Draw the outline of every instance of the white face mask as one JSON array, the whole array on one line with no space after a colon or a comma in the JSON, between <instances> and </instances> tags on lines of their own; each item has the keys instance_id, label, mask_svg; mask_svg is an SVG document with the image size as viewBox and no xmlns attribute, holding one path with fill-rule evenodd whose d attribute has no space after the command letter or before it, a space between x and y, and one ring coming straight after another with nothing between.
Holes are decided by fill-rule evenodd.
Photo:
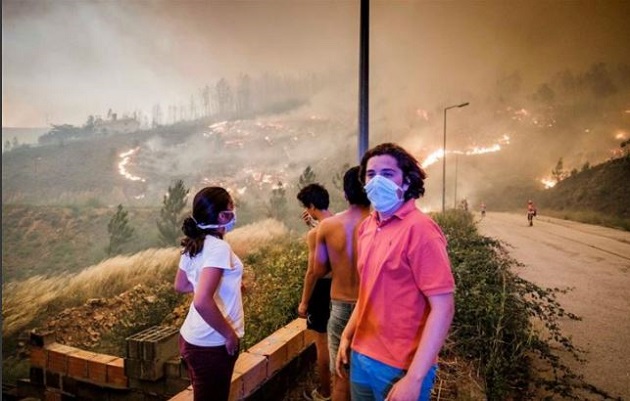
<instances>
[{"instance_id":1,"label":"white face mask","mask_svg":"<svg viewBox=\"0 0 630 401\"><path fill-rule=\"evenodd\" d=\"M209 224L205 225L201 224L197 224L197 227L201 229L208 229L225 228L225 231L228 232L232 230L235 226L237 218L236 213L235 211L232 211L233 215L233 218L228 222L224 224Z\"/></svg>"},{"instance_id":2,"label":"white face mask","mask_svg":"<svg viewBox=\"0 0 630 401\"><path fill-rule=\"evenodd\" d=\"M392 213L398 209L404 202L404 196L399 195L399 193L404 195L405 190L392 181L380 175L376 175L368 181L364 188L366 192L367 196L375 210L381 213L387 214Z\"/></svg>"}]
</instances>

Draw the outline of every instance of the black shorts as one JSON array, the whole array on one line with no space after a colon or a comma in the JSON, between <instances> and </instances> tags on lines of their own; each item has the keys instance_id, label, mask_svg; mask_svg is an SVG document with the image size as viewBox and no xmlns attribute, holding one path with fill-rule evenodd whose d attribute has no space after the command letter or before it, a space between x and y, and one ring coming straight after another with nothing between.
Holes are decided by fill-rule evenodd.
<instances>
[{"instance_id":1,"label":"black shorts","mask_svg":"<svg viewBox=\"0 0 630 401\"><path fill-rule=\"evenodd\" d=\"M315 331L319 333L327 333L327 326L330 315L330 300L331 278L323 278L316 281L307 309L307 328Z\"/></svg>"}]
</instances>

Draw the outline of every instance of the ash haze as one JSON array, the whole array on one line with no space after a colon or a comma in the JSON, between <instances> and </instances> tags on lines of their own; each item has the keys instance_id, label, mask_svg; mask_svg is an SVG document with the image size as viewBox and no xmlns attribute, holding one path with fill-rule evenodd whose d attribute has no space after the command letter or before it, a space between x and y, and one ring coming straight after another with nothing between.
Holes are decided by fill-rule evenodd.
<instances>
[{"instance_id":1,"label":"ash haze","mask_svg":"<svg viewBox=\"0 0 630 401\"><path fill-rule=\"evenodd\" d=\"M372 1L370 28L370 144L396 140L424 160L442 147L443 107L470 101L469 107L448 111L448 150L461 153L460 197L488 188L487 169L526 171L537 180L544 179L561 156L569 169L606 160L630 134L630 1L470 1ZM333 144L317 142L294 148L292 153L257 155L261 162L287 157L294 163L304 154L306 161L345 152L344 160L355 158L358 97L359 1L85 1L7 0L2 4L3 64L2 127L39 127L63 123L82 125L89 115L105 115L110 108L128 116L136 112L150 114L154 104L184 104L206 85L212 86L220 79L234 80L244 73L256 78L268 73L301 76L314 73L328 76L329 86L311 97L308 103L285 118L316 116L335 120L342 131ZM180 175L205 156L195 139L179 148L180 160L154 169L177 167ZM501 145L502 156L491 156L494 164L482 166L466 157L477 149L494 149ZM170 149L158 139L143 144L148 150L166 152ZM435 178L428 183L428 192L439 192ZM436 168L426 164L430 177L440 177ZM454 169L449 161L450 179Z\"/></svg>"},{"instance_id":2,"label":"ash haze","mask_svg":"<svg viewBox=\"0 0 630 401\"><path fill-rule=\"evenodd\" d=\"M196 1L88 1L7 0L2 5L3 59L3 127L32 127L63 123L82 124L89 114L104 114L110 108L130 112L138 108L149 110L154 103L186 98L204 85L221 77L231 78L243 72L252 75L273 71L292 73L329 70L357 73L359 1L268 1L250 2ZM371 9L371 63L374 112L392 113L410 107L439 108L446 103L481 94L501 76L519 70L526 83L534 84L565 68L585 68L595 61L613 64L630 61L630 25L630 4L626 1L577 1L569 2L535 1L438 2L428 1L373 1Z\"/></svg>"}]
</instances>

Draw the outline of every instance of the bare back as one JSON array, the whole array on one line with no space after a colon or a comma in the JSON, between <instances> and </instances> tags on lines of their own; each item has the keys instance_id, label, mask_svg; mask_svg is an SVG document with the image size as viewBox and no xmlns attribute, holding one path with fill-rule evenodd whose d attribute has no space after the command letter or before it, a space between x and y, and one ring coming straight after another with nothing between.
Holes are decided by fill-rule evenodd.
<instances>
[{"instance_id":1,"label":"bare back","mask_svg":"<svg viewBox=\"0 0 630 401\"><path fill-rule=\"evenodd\" d=\"M317 230L317 255L318 263L328 262L332 273L331 299L342 301L357 301L359 279L356 264L356 248L358 227L361 222L369 213L369 209L352 206L345 211L323 220Z\"/></svg>"}]
</instances>

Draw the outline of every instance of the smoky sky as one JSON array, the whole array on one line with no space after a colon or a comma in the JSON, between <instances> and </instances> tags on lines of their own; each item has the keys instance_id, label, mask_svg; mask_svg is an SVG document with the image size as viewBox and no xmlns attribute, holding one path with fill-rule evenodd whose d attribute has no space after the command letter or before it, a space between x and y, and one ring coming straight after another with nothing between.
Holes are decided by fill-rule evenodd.
<instances>
[{"instance_id":1,"label":"smoky sky","mask_svg":"<svg viewBox=\"0 0 630 401\"><path fill-rule=\"evenodd\" d=\"M3 126L44 126L50 123L82 124L90 114L105 115L110 107L121 113L142 110L149 111L153 104L181 101L222 77L232 79L240 74L333 72L344 76L344 85L330 103L340 113L357 113L359 22L359 1L89 1L3 0ZM371 105L373 118L397 123L416 108L431 109L479 95L503 75L519 70L525 82L534 85L555 71L570 68L584 68L595 60L609 63L630 62L629 1L520 1L448 2L426 1L372 1L370 28Z\"/></svg>"}]
</instances>

